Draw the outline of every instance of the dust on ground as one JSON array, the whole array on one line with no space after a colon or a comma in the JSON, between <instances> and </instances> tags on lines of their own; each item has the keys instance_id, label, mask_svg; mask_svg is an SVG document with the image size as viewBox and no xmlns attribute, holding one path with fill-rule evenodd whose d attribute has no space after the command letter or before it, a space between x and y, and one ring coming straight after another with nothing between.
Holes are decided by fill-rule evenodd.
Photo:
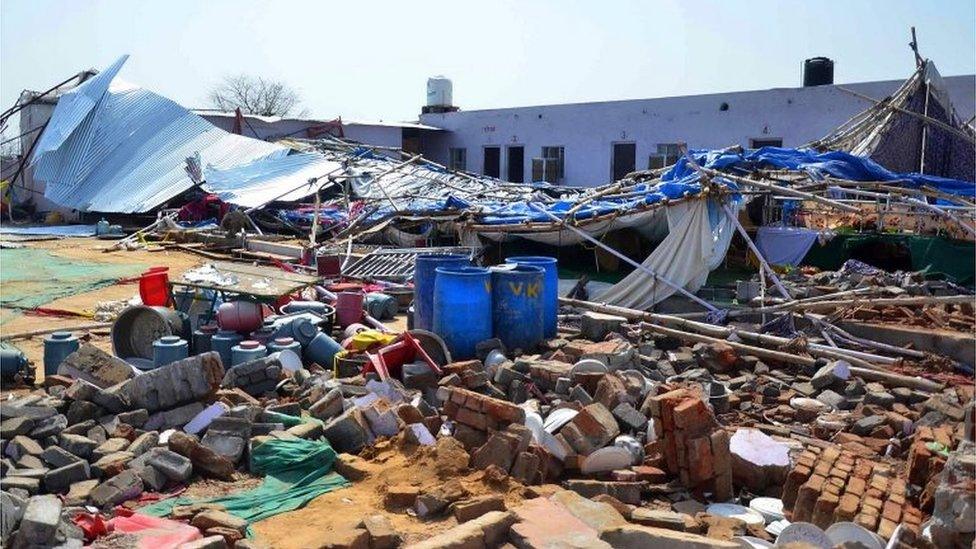
<instances>
[{"instance_id":1,"label":"dust on ground","mask_svg":"<svg viewBox=\"0 0 976 549\"><path fill-rule=\"evenodd\" d=\"M104 252L114 242L90 238L70 238L23 242L28 247L45 250L54 255L77 261L116 265L134 265L144 269L153 266L168 266L171 277L180 275L185 271L204 262L200 257L177 250L165 250L153 252L143 250ZM96 304L103 301L126 300L138 295L138 283L112 285L62 298L46 303L44 307L77 311L94 310ZM56 328L71 329L75 327L93 323L91 319L80 317L39 316L12 312L4 308L0 332L4 335L30 331ZM37 367L43 364L43 334L26 339L12 341ZM86 331L80 331L75 334L86 339L100 348L110 352L109 328ZM35 283L39 290L50 281L38 280ZM0 260L0 269L5 268Z\"/></svg>"},{"instance_id":2,"label":"dust on ground","mask_svg":"<svg viewBox=\"0 0 976 549\"><path fill-rule=\"evenodd\" d=\"M278 549L316 548L338 533L354 528L361 518L374 514L385 514L406 544L420 541L459 525L450 513L431 520L422 520L401 509L389 509L383 502L389 486L410 485L419 488L421 492L442 486L449 480L456 479L469 497L494 493L502 495L509 508L516 506L525 498L525 487L508 477L496 479L484 471L473 471L467 468L468 454L458 445L452 448L439 444L435 447L406 446L397 440L385 440L361 454L366 460L362 467L369 473L367 477L348 486L320 496L301 509L265 519L252 525L259 539Z\"/></svg>"}]
</instances>

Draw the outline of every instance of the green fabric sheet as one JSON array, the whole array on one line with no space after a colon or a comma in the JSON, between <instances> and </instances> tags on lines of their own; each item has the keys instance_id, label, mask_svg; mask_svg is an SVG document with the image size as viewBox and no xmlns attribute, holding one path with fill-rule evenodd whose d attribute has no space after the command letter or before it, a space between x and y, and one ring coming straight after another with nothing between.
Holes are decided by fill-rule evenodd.
<instances>
[{"instance_id":1,"label":"green fabric sheet","mask_svg":"<svg viewBox=\"0 0 976 549\"><path fill-rule=\"evenodd\" d=\"M30 248L0 249L0 285L4 289L0 294L0 304L5 308L30 309L43 305L60 298L85 292L116 283L119 279L137 275L146 269L146 264L113 264L81 261L52 254L45 250Z\"/></svg>"},{"instance_id":2,"label":"green fabric sheet","mask_svg":"<svg viewBox=\"0 0 976 549\"><path fill-rule=\"evenodd\" d=\"M250 524L286 512L301 508L315 497L350 484L345 478L331 470L336 458L336 453L327 441L313 441L301 439L271 439L253 449L251 455L251 472L266 477L258 488L212 499L196 500L188 498L174 498L161 501L139 509L140 513L161 517L169 515L174 507L199 503L215 503L223 505L228 512L248 522L248 536L252 535Z\"/></svg>"},{"instance_id":3,"label":"green fabric sheet","mask_svg":"<svg viewBox=\"0 0 976 549\"><path fill-rule=\"evenodd\" d=\"M926 270L930 276L944 276L955 283L963 285L973 285L976 272L976 263L972 260L976 252L976 247L973 243L934 236L890 234L839 234L824 246L818 244L814 245L805 257L802 264L811 265L828 270L836 270L849 258L853 250L878 243L894 243L907 249L911 259L912 269L918 271Z\"/></svg>"}]
</instances>

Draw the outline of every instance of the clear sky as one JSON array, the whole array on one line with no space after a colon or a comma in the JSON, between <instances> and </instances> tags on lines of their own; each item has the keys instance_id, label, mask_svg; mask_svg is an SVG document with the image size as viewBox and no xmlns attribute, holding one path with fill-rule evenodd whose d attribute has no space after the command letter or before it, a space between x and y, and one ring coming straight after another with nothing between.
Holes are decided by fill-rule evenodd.
<instances>
[{"instance_id":1,"label":"clear sky","mask_svg":"<svg viewBox=\"0 0 976 549\"><path fill-rule=\"evenodd\" d=\"M132 55L120 76L192 107L205 107L207 91L225 75L241 72L281 79L300 91L304 106L312 116L394 120L415 120L424 101L426 77L442 73L454 81L454 104L468 109L650 97L794 86L800 85L802 59L823 54L835 60L836 82L907 78L914 66L908 45L910 26L916 25L922 54L934 60L944 76L976 73L976 9L974 0L894 1L630 1L398 0L367 2L220 0L0 0L0 100L6 109L24 88L42 90L84 68L104 68L124 52Z\"/></svg>"}]
</instances>

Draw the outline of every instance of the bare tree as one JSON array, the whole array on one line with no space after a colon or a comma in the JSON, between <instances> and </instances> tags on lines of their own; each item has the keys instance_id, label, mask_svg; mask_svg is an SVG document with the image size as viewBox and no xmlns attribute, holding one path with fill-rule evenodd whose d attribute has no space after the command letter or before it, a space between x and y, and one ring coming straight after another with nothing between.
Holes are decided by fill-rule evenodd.
<instances>
[{"instance_id":1,"label":"bare tree","mask_svg":"<svg viewBox=\"0 0 976 549\"><path fill-rule=\"evenodd\" d=\"M209 97L211 104L220 110L229 111L240 108L243 113L265 116L284 116L293 113L301 101L297 92L283 82L242 74L227 77L209 93ZM294 114L302 115L304 111Z\"/></svg>"}]
</instances>

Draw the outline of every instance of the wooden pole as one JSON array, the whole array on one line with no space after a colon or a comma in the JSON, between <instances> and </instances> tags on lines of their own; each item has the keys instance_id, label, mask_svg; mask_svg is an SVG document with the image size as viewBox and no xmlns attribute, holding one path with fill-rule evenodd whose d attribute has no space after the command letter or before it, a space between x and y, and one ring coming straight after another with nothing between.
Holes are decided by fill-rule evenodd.
<instances>
[{"instance_id":1,"label":"wooden pole","mask_svg":"<svg viewBox=\"0 0 976 549\"><path fill-rule=\"evenodd\" d=\"M4 335L0 336L0 340L7 340L24 339L40 335L44 335L59 331L83 331L111 327L114 322L99 322L95 323L91 323L74 326L49 328L33 330Z\"/></svg>"},{"instance_id":2,"label":"wooden pole","mask_svg":"<svg viewBox=\"0 0 976 549\"><path fill-rule=\"evenodd\" d=\"M648 331L686 341L726 344L739 351L763 358L780 362L789 363L805 366L811 366L817 363L815 359L743 344L686 332L648 323L642 323L641 328ZM941 391L945 385L922 378L912 377L853 366L849 368L852 375L858 376L870 381L880 381L892 386L911 388L929 392Z\"/></svg>"}]
</instances>

